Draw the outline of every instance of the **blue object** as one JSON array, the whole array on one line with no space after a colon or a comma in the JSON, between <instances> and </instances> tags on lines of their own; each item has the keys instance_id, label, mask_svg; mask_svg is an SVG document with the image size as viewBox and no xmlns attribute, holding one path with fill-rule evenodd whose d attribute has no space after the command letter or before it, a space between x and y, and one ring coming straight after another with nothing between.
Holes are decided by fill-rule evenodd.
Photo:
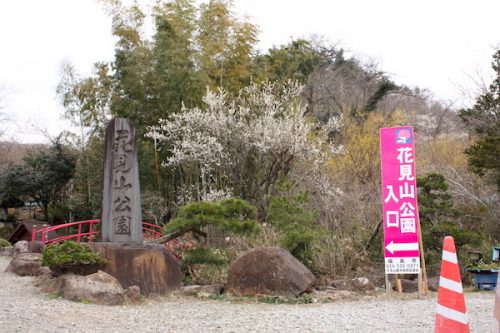
<instances>
[{"instance_id":1,"label":"blue object","mask_svg":"<svg viewBox=\"0 0 500 333\"><path fill-rule=\"evenodd\" d=\"M467 270L475 275L474 276L473 278L475 283L475 287L480 290L493 290L496 288L498 276L498 270L482 270L477 269L473 270Z\"/></svg>"},{"instance_id":2,"label":"blue object","mask_svg":"<svg viewBox=\"0 0 500 333\"><path fill-rule=\"evenodd\" d=\"M500 253L500 246L495 246L493 247L492 256L492 260L495 261L499 261Z\"/></svg>"}]
</instances>

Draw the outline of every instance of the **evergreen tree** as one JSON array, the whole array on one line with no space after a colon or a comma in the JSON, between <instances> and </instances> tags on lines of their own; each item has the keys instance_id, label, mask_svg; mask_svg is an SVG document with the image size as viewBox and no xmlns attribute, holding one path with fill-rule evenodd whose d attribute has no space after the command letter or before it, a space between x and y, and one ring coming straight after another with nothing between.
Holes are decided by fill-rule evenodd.
<instances>
[{"instance_id":1,"label":"evergreen tree","mask_svg":"<svg viewBox=\"0 0 500 333\"><path fill-rule=\"evenodd\" d=\"M475 142L465 151L469 159L469 164L474 172L483 175L490 174L496 183L498 190L500 190L500 49L493 56L492 67L496 76L493 82L490 84L489 89L477 98L475 104L472 108L464 109L460 111L460 115L466 124L474 129L476 136Z\"/></svg>"},{"instance_id":2,"label":"evergreen tree","mask_svg":"<svg viewBox=\"0 0 500 333\"><path fill-rule=\"evenodd\" d=\"M453 209L452 211L453 203L452 198L448 191L448 186L443 175L435 173L431 173L423 177L418 177L417 182L419 189L419 193L418 197L419 203L419 213L421 221L430 223L435 225L440 222L444 222L447 218L453 215Z\"/></svg>"},{"instance_id":3,"label":"evergreen tree","mask_svg":"<svg viewBox=\"0 0 500 333\"><path fill-rule=\"evenodd\" d=\"M268 53L263 55L259 55L255 57L257 75L260 80L264 80L284 82L291 80L300 82L301 84L305 84L310 74L320 65L328 61L325 53L324 53L310 41L302 39L297 39L286 45L269 49Z\"/></svg>"},{"instance_id":4,"label":"evergreen tree","mask_svg":"<svg viewBox=\"0 0 500 333\"><path fill-rule=\"evenodd\" d=\"M1 196L14 197L20 198L31 197L40 207L43 211L46 221L49 217L49 206L59 198L60 192L63 188L73 176L75 168L76 158L69 150L57 141L50 148L48 152L40 152L36 154L25 156L23 165L16 165L9 168L0 175ZM0 201L3 201L1 197Z\"/></svg>"}]
</instances>

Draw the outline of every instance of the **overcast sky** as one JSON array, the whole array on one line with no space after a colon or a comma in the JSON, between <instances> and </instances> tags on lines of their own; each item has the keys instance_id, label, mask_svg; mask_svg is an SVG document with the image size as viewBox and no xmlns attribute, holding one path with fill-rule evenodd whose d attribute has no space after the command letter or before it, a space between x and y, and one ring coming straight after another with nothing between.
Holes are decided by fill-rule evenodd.
<instances>
[{"instance_id":1,"label":"overcast sky","mask_svg":"<svg viewBox=\"0 0 500 333\"><path fill-rule=\"evenodd\" d=\"M366 59L373 59L398 83L430 89L438 99L455 102L457 106L470 102L464 97L462 88L474 91L473 79L491 78L490 65L494 49L500 45L500 0L417 0L235 0L235 11L239 16L247 15L260 29L258 48L264 52L270 47L285 44L295 38L317 35L346 49L351 53ZM1 120L0 129L8 129L7 137L23 142L46 142L45 138L35 132L46 130L53 137L69 125L61 120L62 108L57 101L55 91L59 79L61 62L71 61L82 75L88 75L95 61L109 61L113 59L114 40L110 33L110 21L96 0L2 0L0 4L0 90L6 96L1 100L2 112L7 113L13 122Z\"/></svg>"}]
</instances>

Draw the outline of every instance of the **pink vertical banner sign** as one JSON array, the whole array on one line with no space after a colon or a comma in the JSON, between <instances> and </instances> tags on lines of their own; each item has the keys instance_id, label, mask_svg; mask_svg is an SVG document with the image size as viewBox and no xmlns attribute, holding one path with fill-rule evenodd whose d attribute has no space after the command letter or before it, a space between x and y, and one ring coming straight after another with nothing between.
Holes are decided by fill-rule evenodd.
<instances>
[{"instance_id":1,"label":"pink vertical banner sign","mask_svg":"<svg viewBox=\"0 0 500 333\"><path fill-rule=\"evenodd\" d=\"M385 270L386 274L419 273L420 266L418 230L419 226L419 218L417 200L416 171L415 164L414 135L413 127L408 126L393 128L380 128L382 192Z\"/></svg>"}]
</instances>

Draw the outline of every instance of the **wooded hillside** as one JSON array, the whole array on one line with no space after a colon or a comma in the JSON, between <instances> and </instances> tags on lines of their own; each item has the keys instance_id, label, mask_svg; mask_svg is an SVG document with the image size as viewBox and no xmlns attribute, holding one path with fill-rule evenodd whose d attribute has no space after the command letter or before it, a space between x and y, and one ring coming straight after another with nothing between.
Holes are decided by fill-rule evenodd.
<instances>
[{"instance_id":1,"label":"wooded hillside","mask_svg":"<svg viewBox=\"0 0 500 333\"><path fill-rule=\"evenodd\" d=\"M121 116L129 119L137 126L143 218L154 223L166 223L175 218L180 208L195 202L212 202L231 197L243 199L256 207L260 232L250 237L230 236L202 225L210 240L206 245L231 259L251 245L281 245L288 249L317 275L335 276L356 274L357 270L375 268L382 258L380 222L381 218L379 128L406 125L414 126L421 221L428 261L432 265L438 261L442 235L452 233L463 255L475 248L487 254L492 246L500 241L500 202L498 194L500 88L499 53L495 53L493 69L498 77L472 108L460 111L444 103L427 91L396 84L376 65L345 54L343 49L313 40L298 39L261 53L255 50L258 27L234 15L230 2L216 0L197 6L190 0L161 1L150 13L135 5L128 7L111 0L102 3L113 20L112 30L116 40L114 61L96 63L92 75L82 78L70 64L66 66L57 90L67 116L78 129L78 133L62 133L60 140L77 158L71 183L48 206L48 219L60 221L63 215L84 219L99 216L104 130L109 119ZM4 143L0 147L13 163L20 163L26 147ZM154 35L147 37L143 26L146 17L154 21Z\"/></svg>"}]
</instances>

